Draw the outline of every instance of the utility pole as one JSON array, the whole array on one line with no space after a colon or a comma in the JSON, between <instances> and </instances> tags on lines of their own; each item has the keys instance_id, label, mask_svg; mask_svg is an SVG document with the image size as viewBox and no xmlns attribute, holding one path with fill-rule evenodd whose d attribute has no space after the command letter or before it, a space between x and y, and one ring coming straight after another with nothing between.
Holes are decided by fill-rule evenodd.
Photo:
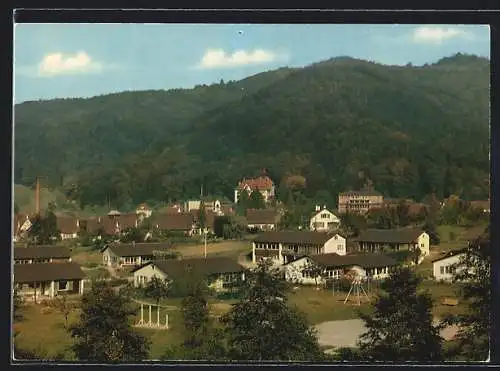
<instances>
[{"instance_id":1,"label":"utility pole","mask_svg":"<svg viewBox=\"0 0 500 371\"><path fill-rule=\"evenodd\" d=\"M207 256L207 235L208 231L207 228L204 228L204 257L206 260Z\"/></svg>"},{"instance_id":2,"label":"utility pole","mask_svg":"<svg viewBox=\"0 0 500 371\"><path fill-rule=\"evenodd\" d=\"M40 213L40 181L38 176L37 175L36 182L35 199L35 203L36 215L39 215Z\"/></svg>"}]
</instances>

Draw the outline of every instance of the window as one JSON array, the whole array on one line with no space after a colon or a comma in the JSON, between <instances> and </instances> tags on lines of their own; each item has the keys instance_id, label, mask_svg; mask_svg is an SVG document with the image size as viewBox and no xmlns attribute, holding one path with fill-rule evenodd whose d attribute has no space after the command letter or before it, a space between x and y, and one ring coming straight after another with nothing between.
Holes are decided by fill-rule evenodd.
<instances>
[{"instance_id":1,"label":"window","mask_svg":"<svg viewBox=\"0 0 500 371\"><path fill-rule=\"evenodd\" d=\"M424 248L424 244L423 243L420 245L423 249Z\"/></svg>"},{"instance_id":2,"label":"window","mask_svg":"<svg viewBox=\"0 0 500 371\"><path fill-rule=\"evenodd\" d=\"M329 219L330 217L330 215L326 213L322 213L324 214L321 214L321 218L324 219Z\"/></svg>"},{"instance_id":3,"label":"window","mask_svg":"<svg viewBox=\"0 0 500 371\"><path fill-rule=\"evenodd\" d=\"M440 274L444 274L445 272L445 268L446 267L442 266L440 268Z\"/></svg>"},{"instance_id":4,"label":"window","mask_svg":"<svg viewBox=\"0 0 500 371\"><path fill-rule=\"evenodd\" d=\"M58 289L61 290L68 290L68 281L64 280L62 280L58 282Z\"/></svg>"},{"instance_id":5,"label":"window","mask_svg":"<svg viewBox=\"0 0 500 371\"><path fill-rule=\"evenodd\" d=\"M343 245L342 244L338 244L337 246L337 250L339 251L343 251Z\"/></svg>"}]
</instances>

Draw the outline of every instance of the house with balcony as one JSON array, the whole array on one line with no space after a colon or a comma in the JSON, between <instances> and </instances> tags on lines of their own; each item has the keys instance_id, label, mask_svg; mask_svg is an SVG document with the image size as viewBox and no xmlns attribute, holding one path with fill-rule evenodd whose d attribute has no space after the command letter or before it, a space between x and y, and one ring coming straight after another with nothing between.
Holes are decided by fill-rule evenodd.
<instances>
[{"instance_id":1,"label":"house with balcony","mask_svg":"<svg viewBox=\"0 0 500 371\"><path fill-rule=\"evenodd\" d=\"M154 277L170 282L193 274L203 277L207 280L208 286L216 291L226 291L236 287L245 280L245 268L232 259L227 257L211 257L207 258L175 259L160 261L154 261L141 266L137 268L133 271L134 281L134 285L138 287L146 285Z\"/></svg>"},{"instance_id":2,"label":"house with balcony","mask_svg":"<svg viewBox=\"0 0 500 371\"><path fill-rule=\"evenodd\" d=\"M271 231L260 234L252 243L252 262L255 263L259 260L264 259L270 259L276 265L282 265L299 257L307 255L315 255L331 253L335 253L342 255L346 255L346 239L338 233L332 233L308 231Z\"/></svg>"},{"instance_id":3,"label":"house with balcony","mask_svg":"<svg viewBox=\"0 0 500 371\"><path fill-rule=\"evenodd\" d=\"M384 198L381 193L374 190L368 189L362 189L364 190L351 191L343 192L339 194L338 199L338 212L342 214L347 213L366 213L370 210L382 207Z\"/></svg>"}]
</instances>

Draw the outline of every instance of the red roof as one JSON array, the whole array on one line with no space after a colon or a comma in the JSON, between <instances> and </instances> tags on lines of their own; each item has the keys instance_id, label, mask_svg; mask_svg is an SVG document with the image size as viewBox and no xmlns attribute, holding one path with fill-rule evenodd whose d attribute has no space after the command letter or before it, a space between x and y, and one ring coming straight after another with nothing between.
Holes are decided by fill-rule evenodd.
<instances>
[{"instance_id":1,"label":"red roof","mask_svg":"<svg viewBox=\"0 0 500 371\"><path fill-rule=\"evenodd\" d=\"M261 177L250 179L244 179L238 183L238 188L243 188L247 186L252 190L271 190L274 185L273 181L267 176L259 176Z\"/></svg>"}]
</instances>

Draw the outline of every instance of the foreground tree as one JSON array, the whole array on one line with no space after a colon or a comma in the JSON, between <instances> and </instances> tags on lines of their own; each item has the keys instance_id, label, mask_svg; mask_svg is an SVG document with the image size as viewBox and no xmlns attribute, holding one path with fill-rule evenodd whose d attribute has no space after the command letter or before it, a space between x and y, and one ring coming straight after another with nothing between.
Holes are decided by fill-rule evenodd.
<instances>
[{"instance_id":1,"label":"foreground tree","mask_svg":"<svg viewBox=\"0 0 500 371\"><path fill-rule=\"evenodd\" d=\"M409 361L420 362L442 361L442 354L441 339L438 327L433 325L432 306L432 300L427 293L418 293L417 289L421 279L411 270L406 267L392 273L390 277L381 285L382 291L374 306L374 314L360 314L367 330L360 338L359 346L362 358L367 361L394 361L405 362Z\"/></svg>"},{"instance_id":2,"label":"foreground tree","mask_svg":"<svg viewBox=\"0 0 500 371\"><path fill-rule=\"evenodd\" d=\"M321 360L323 355L318 344L314 330L311 328L304 315L288 305L287 294L288 286L277 270L272 269L269 262L261 262L254 272L249 273L242 289L242 298L222 319L222 323L226 325L229 348L228 358L234 360L310 361Z\"/></svg>"},{"instance_id":3,"label":"foreground tree","mask_svg":"<svg viewBox=\"0 0 500 371\"><path fill-rule=\"evenodd\" d=\"M55 214L49 210L45 216L37 215L34 219L30 228L28 232L28 236L32 241L36 245L43 245L52 244L59 240L60 240L60 233L57 228L57 223Z\"/></svg>"},{"instance_id":4,"label":"foreground tree","mask_svg":"<svg viewBox=\"0 0 500 371\"><path fill-rule=\"evenodd\" d=\"M64 295L57 296L53 302L51 303L53 307L57 310L63 315L64 319L64 328L67 329L68 327L68 321L70 313L75 309L75 307L74 303L70 302L68 299L67 295L62 294Z\"/></svg>"},{"instance_id":5,"label":"foreground tree","mask_svg":"<svg viewBox=\"0 0 500 371\"><path fill-rule=\"evenodd\" d=\"M154 299L157 305L159 305L160 300L165 297L167 297L169 289L167 283L163 280L154 275L144 288L144 292L145 296Z\"/></svg>"},{"instance_id":6,"label":"foreground tree","mask_svg":"<svg viewBox=\"0 0 500 371\"><path fill-rule=\"evenodd\" d=\"M147 358L150 344L147 339L132 329L128 319L135 314L135 309L130 306L129 298L117 292L105 281L93 281L91 290L83 295L81 301L81 313L79 322L70 328L71 336L76 339L72 348L78 360L106 362L140 361Z\"/></svg>"},{"instance_id":7,"label":"foreground tree","mask_svg":"<svg viewBox=\"0 0 500 371\"><path fill-rule=\"evenodd\" d=\"M489 352L489 338L491 331L491 303L492 299L491 292L491 252L489 236L487 233L469 244L463 257L456 266L454 278L455 282L463 283L461 294L462 299L468 303L468 310L464 313L456 315L450 315L444 320L444 324L451 325L457 325L459 330L456 336L457 344L456 348L451 350L450 356L460 356L471 361L478 361L487 359Z\"/></svg>"}]
</instances>

